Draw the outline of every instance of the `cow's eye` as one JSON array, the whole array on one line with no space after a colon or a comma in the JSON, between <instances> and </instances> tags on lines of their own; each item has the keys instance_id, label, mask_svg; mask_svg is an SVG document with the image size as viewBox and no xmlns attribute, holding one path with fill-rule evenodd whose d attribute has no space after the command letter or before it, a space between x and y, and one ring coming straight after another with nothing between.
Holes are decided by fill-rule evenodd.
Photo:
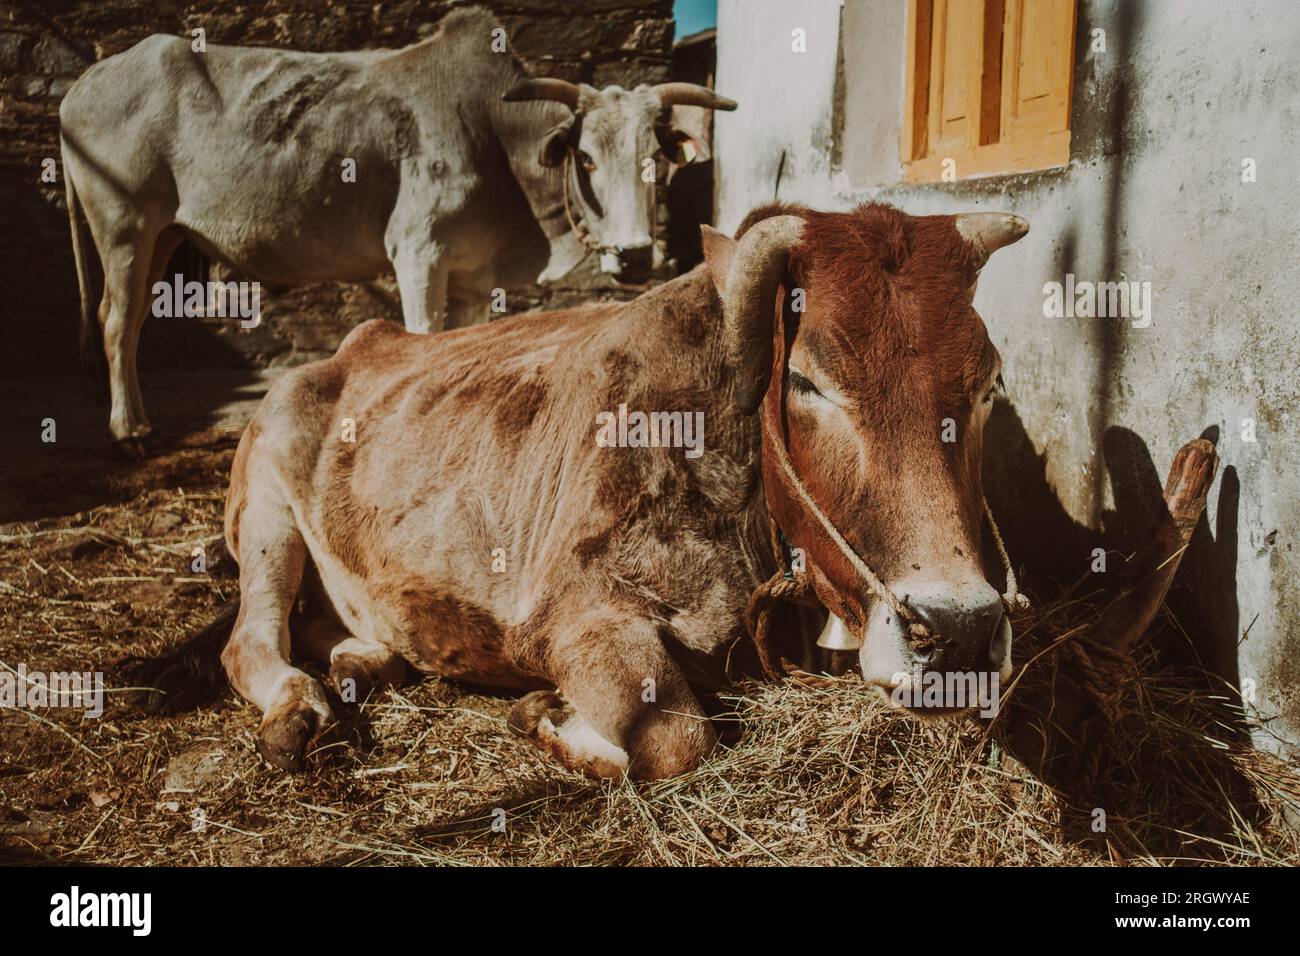
<instances>
[{"instance_id":1,"label":"cow's eye","mask_svg":"<svg viewBox=\"0 0 1300 956\"><path fill-rule=\"evenodd\" d=\"M577 154L580 164L585 171L590 173L596 169L596 164L592 157L585 151L579 150Z\"/></svg>"},{"instance_id":2,"label":"cow's eye","mask_svg":"<svg viewBox=\"0 0 1300 956\"><path fill-rule=\"evenodd\" d=\"M993 385L983 397L983 404L991 403L995 396L1005 393L1005 386L1001 375L999 374L996 378Z\"/></svg>"},{"instance_id":3,"label":"cow's eye","mask_svg":"<svg viewBox=\"0 0 1300 956\"><path fill-rule=\"evenodd\" d=\"M789 375L789 381L791 389L796 392L802 394L807 394L820 396L822 394L811 381L801 373L791 368Z\"/></svg>"}]
</instances>

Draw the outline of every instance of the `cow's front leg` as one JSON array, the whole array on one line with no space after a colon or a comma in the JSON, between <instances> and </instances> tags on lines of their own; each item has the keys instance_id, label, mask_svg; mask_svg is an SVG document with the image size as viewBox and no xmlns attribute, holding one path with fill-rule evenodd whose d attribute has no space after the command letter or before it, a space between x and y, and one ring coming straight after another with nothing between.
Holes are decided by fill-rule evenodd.
<instances>
[{"instance_id":1,"label":"cow's front leg","mask_svg":"<svg viewBox=\"0 0 1300 956\"><path fill-rule=\"evenodd\" d=\"M642 780L671 777L693 769L713 749L717 736L679 669L664 648L657 629L650 621L610 609L591 613L534 635L522 635L517 654L524 666L539 664L559 692L535 691L517 702L510 715L510 727L571 769L592 776L610 778L625 774Z\"/></svg>"},{"instance_id":2,"label":"cow's front leg","mask_svg":"<svg viewBox=\"0 0 1300 956\"><path fill-rule=\"evenodd\" d=\"M291 509L272 485L248 489L249 496L238 522L238 558L240 566L240 610L230 639L222 654L223 665L235 691L264 711L257 733L258 750L273 765L289 771L302 770L308 743L333 722L333 713L320 683L290 663L291 643L289 616L299 591L306 559L306 546L296 526Z\"/></svg>"},{"instance_id":3,"label":"cow's front leg","mask_svg":"<svg viewBox=\"0 0 1300 956\"><path fill-rule=\"evenodd\" d=\"M403 313L404 326L408 332L421 334L442 331L446 323L447 307L448 263L445 250L435 244L399 244L392 253L392 262L398 283Z\"/></svg>"}]
</instances>

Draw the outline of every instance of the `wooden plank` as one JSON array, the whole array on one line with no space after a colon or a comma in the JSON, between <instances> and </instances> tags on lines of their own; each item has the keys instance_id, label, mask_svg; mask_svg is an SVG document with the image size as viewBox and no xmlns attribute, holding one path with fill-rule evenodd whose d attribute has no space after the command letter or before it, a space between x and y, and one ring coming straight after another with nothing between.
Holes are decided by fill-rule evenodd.
<instances>
[{"instance_id":1,"label":"wooden plank","mask_svg":"<svg viewBox=\"0 0 1300 956\"><path fill-rule=\"evenodd\" d=\"M930 76L930 56L933 15L933 0L913 0L908 5L908 16L906 46L907 52L906 86L901 149L901 156L904 164L926 156Z\"/></svg>"},{"instance_id":2,"label":"wooden plank","mask_svg":"<svg viewBox=\"0 0 1300 956\"><path fill-rule=\"evenodd\" d=\"M1005 15L1005 0L985 0L982 16L984 28L980 59L982 64L980 98L980 117L978 145L989 145L999 141L1001 125L1001 102L1003 27Z\"/></svg>"},{"instance_id":3,"label":"wooden plank","mask_svg":"<svg viewBox=\"0 0 1300 956\"><path fill-rule=\"evenodd\" d=\"M1064 166L1069 163L1070 131L1065 129L1040 140L1027 142L1019 141L1002 142L921 158L904 166L904 182L911 183L937 182L942 178L944 158L951 158L955 161L957 176L961 178L1006 174Z\"/></svg>"},{"instance_id":4,"label":"wooden plank","mask_svg":"<svg viewBox=\"0 0 1300 956\"><path fill-rule=\"evenodd\" d=\"M1006 0L1003 35L1004 48L1002 78L1002 139L1027 140L1068 129L1072 77L1075 0Z\"/></svg>"},{"instance_id":5,"label":"wooden plank","mask_svg":"<svg viewBox=\"0 0 1300 956\"><path fill-rule=\"evenodd\" d=\"M935 0L931 60L932 64L929 127L931 152L947 156L979 144L980 93L983 65L980 53L983 35L983 0Z\"/></svg>"}]
</instances>

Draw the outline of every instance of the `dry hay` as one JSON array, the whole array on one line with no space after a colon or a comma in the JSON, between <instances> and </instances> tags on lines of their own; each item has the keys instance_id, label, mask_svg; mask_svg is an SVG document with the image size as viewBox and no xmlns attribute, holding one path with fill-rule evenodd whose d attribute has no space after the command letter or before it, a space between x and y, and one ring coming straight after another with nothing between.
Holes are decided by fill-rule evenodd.
<instances>
[{"instance_id":1,"label":"dry hay","mask_svg":"<svg viewBox=\"0 0 1300 956\"><path fill-rule=\"evenodd\" d=\"M435 680L383 693L365 703L349 743L329 746L301 776L286 775L263 764L252 746L257 715L229 694L216 706L169 717L144 716L121 703L121 694L99 721L60 711L0 711L0 860L132 864L372 864L725 865L828 864L1051 865L1160 863L1297 864L1300 842L1283 820L1300 805L1300 776L1293 765L1251 748L1229 703L1185 672L1159 671L1149 651L1123 687L1115 723L1089 781L1048 786L1012 757L998 725L922 721L888 710L857 678L797 676L780 684L742 684L720 701L733 741L692 775L650 784L592 782L560 769L505 730L510 699ZM108 668L125 654L161 651L202 622L235 591L230 577L189 573L190 548L219 536L223 477L233 447L228 435L189 447L187 471L145 481L139 466L120 465L121 503L6 527L0 545L0 663L49 670ZM1005 694L1011 706L1043 691L1063 638L1072 641L1099 610L1091 601L1065 597L1018 620L1017 658L1035 663ZM1094 807L1106 811L1105 833L1092 831Z\"/></svg>"}]
</instances>

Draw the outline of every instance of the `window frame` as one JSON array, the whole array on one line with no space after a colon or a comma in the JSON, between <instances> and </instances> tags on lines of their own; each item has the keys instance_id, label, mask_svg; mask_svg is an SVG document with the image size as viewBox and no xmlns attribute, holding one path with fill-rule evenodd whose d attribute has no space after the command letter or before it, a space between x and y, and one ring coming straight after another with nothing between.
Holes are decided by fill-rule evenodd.
<instances>
[{"instance_id":1,"label":"window frame","mask_svg":"<svg viewBox=\"0 0 1300 956\"><path fill-rule=\"evenodd\" d=\"M1063 87L1048 106L1064 113L1064 129L1053 129L1037 117L1016 115L1019 47L1026 5L1042 0L908 0L904 110L900 148L904 183L932 183L944 180L945 160L954 159L956 179L1035 171L1068 165L1070 157L1072 103L1077 0L1069 3L1068 53ZM964 80L968 98L966 123L978 123L978 142L972 143L969 125L963 145L930 148L939 128L934 118L942 108L941 89L936 89L933 58L947 52L939 47L945 39L946 16L953 2L977 3L978 20L984 25L978 36L966 34L965 41L977 45ZM929 44L918 44L920 37L929 37Z\"/></svg>"}]
</instances>

